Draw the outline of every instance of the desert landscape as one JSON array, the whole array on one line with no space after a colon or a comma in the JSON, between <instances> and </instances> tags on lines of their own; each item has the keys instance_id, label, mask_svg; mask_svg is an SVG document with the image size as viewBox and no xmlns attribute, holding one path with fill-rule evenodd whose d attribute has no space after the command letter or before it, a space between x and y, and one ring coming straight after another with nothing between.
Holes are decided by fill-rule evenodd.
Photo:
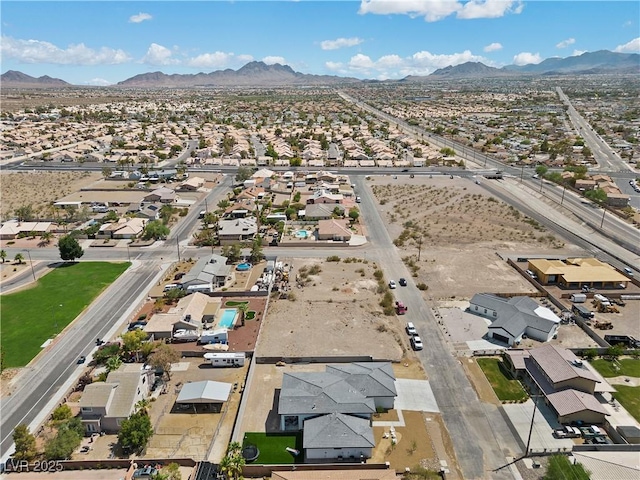
<instances>
[{"instance_id":1,"label":"desert landscape","mask_svg":"<svg viewBox=\"0 0 640 480\"><path fill-rule=\"evenodd\" d=\"M103 176L97 172L80 172L76 171L66 172L48 172L36 170L29 172L12 172L4 170L0 174L0 195L2 199L0 217L3 221L14 217L16 208L31 205L34 213L46 218L53 218L53 213L48 210L52 202L56 201L67 195L90 185Z\"/></svg>"}]
</instances>

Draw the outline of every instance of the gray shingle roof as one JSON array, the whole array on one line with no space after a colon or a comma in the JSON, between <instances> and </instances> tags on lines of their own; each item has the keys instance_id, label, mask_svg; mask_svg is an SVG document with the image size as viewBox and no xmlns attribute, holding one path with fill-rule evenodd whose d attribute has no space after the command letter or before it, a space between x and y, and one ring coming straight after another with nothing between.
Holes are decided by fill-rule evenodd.
<instances>
[{"instance_id":1,"label":"gray shingle roof","mask_svg":"<svg viewBox=\"0 0 640 480\"><path fill-rule=\"evenodd\" d=\"M339 413L371 414L376 412L374 400L365 396L339 376L326 372L302 372L298 373L284 373L282 387L279 398L278 413L282 415L293 415Z\"/></svg>"},{"instance_id":2,"label":"gray shingle roof","mask_svg":"<svg viewBox=\"0 0 640 480\"><path fill-rule=\"evenodd\" d=\"M395 377L392 366L389 362L356 362L358 363L332 364L327 366L327 372L332 373L341 377L348 383L367 397L377 397L396 396L397 392L395 386Z\"/></svg>"},{"instance_id":3,"label":"gray shingle roof","mask_svg":"<svg viewBox=\"0 0 640 480\"><path fill-rule=\"evenodd\" d=\"M308 419L304 422L303 443L305 449L316 448L371 448L375 446L375 442L373 432L369 420L339 413L336 413L315 418Z\"/></svg>"},{"instance_id":4,"label":"gray shingle roof","mask_svg":"<svg viewBox=\"0 0 640 480\"><path fill-rule=\"evenodd\" d=\"M577 357L569 350L557 347L551 344L547 344L537 348L530 350L530 357L534 359L539 368L545 373L552 383L556 383L568 380L574 378L584 378L597 383L600 380L586 367L579 365Z\"/></svg>"}]
</instances>

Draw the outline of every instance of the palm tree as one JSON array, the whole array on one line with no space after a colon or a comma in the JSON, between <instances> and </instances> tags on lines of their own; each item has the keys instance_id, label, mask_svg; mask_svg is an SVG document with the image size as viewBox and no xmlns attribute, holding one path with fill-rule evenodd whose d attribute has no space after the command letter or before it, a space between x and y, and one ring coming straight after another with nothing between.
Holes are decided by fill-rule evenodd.
<instances>
[{"instance_id":1,"label":"palm tree","mask_svg":"<svg viewBox=\"0 0 640 480\"><path fill-rule=\"evenodd\" d=\"M14 258L14 261L18 263L19 265L23 263L24 263L24 257L21 253L17 253Z\"/></svg>"},{"instance_id":2,"label":"palm tree","mask_svg":"<svg viewBox=\"0 0 640 480\"><path fill-rule=\"evenodd\" d=\"M106 362L106 366L107 372L109 372L117 370L122 365L122 361L120 357L118 355L114 355L110 357L109 357Z\"/></svg>"},{"instance_id":3,"label":"palm tree","mask_svg":"<svg viewBox=\"0 0 640 480\"><path fill-rule=\"evenodd\" d=\"M241 303L236 307L240 313L241 319L241 325L244 326L245 324L245 317L249 307L247 303Z\"/></svg>"},{"instance_id":4,"label":"palm tree","mask_svg":"<svg viewBox=\"0 0 640 480\"><path fill-rule=\"evenodd\" d=\"M229 480L242 480L242 470L245 464L245 460L242 454L242 445L238 442L233 442L229 444L227 455L220 461L220 470L226 475Z\"/></svg>"},{"instance_id":5,"label":"palm tree","mask_svg":"<svg viewBox=\"0 0 640 480\"><path fill-rule=\"evenodd\" d=\"M0 257L2 260L3 265L7 256L7 252L3 249L1 250L0 251Z\"/></svg>"},{"instance_id":6,"label":"palm tree","mask_svg":"<svg viewBox=\"0 0 640 480\"><path fill-rule=\"evenodd\" d=\"M45 232L40 235L41 244L42 243L46 245L50 244L53 237L53 236L52 232Z\"/></svg>"},{"instance_id":7,"label":"palm tree","mask_svg":"<svg viewBox=\"0 0 640 480\"><path fill-rule=\"evenodd\" d=\"M144 415L148 415L150 405L150 401L147 399L140 399L135 405L135 411Z\"/></svg>"}]
</instances>

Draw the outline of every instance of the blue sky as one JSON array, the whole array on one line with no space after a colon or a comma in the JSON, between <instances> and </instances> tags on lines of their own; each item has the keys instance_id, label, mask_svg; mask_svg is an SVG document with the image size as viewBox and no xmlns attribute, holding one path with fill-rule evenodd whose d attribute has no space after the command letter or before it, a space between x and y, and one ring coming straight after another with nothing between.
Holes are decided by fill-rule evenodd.
<instances>
[{"instance_id":1,"label":"blue sky","mask_svg":"<svg viewBox=\"0 0 640 480\"><path fill-rule=\"evenodd\" d=\"M32 76L49 75L77 85L109 85L141 73L160 71L168 74L208 72L228 68L237 69L251 60L286 64L303 73L326 74L375 79L398 79L410 75L427 75L437 69L470 61L478 61L497 67L512 64L538 63L548 57L564 57L602 49L630 53L640 53L640 1L473 0L251 1L104 1L3 1L1 5L1 71L17 70Z\"/></svg>"}]
</instances>

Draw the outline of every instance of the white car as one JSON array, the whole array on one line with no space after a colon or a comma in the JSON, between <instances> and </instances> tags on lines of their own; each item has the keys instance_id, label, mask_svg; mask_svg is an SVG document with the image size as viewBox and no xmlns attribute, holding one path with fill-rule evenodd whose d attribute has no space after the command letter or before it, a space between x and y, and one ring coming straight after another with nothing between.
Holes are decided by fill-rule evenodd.
<instances>
[{"instance_id":1,"label":"white car","mask_svg":"<svg viewBox=\"0 0 640 480\"><path fill-rule=\"evenodd\" d=\"M417 331L413 323L412 322L408 322L406 325L406 331L408 335L413 336L417 336Z\"/></svg>"},{"instance_id":2,"label":"white car","mask_svg":"<svg viewBox=\"0 0 640 480\"><path fill-rule=\"evenodd\" d=\"M415 335L411 337L410 341L413 349L417 351L423 349L423 344L421 338L417 335Z\"/></svg>"},{"instance_id":3,"label":"white car","mask_svg":"<svg viewBox=\"0 0 640 480\"><path fill-rule=\"evenodd\" d=\"M396 289L396 282L394 280L390 280L389 283L389 288L392 289Z\"/></svg>"}]
</instances>

